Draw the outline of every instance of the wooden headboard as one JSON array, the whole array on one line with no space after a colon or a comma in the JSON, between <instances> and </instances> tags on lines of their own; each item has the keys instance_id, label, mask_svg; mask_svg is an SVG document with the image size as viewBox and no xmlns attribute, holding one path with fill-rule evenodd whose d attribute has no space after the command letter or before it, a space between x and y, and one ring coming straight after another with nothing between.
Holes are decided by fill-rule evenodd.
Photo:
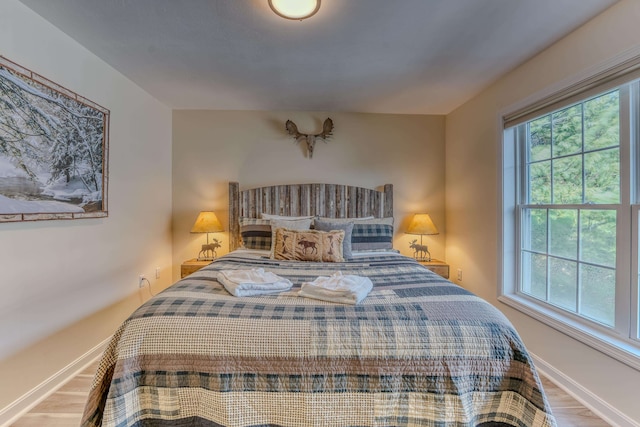
<instances>
[{"instance_id":1,"label":"wooden headboard","mask_svg":"<svg viewBox=\"0 0 640 427\"><path fill-rule=\"evenodd\" d=\"M385 184L383 191L359 187L336 184L290 184L255 188L240 191L239 182L229 182L229 210L230 250L234 250L240 247L241 240L238 219L242 217L249 218L259 218L261 213L294 216L305 216L309 215L336 218L345 218L369 216L380 217L393 217L393 184Z\"/></svg>"}]
</instances>

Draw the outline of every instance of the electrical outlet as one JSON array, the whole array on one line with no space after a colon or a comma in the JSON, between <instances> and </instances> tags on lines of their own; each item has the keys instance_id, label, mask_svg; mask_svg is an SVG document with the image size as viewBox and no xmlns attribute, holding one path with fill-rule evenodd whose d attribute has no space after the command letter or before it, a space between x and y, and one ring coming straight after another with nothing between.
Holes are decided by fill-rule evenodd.
<instances>
[{"instance_id":1,"label":"electrical outlet","mask_svg":"<svg viewBox=\"0 0 640 427\"><path fill-rule=\"evenodd\" d=\"M462 269L458 268L457 271L457 280L460 282L462 282L463 278L463 274Z\"/></svg>"},{"instance_id":2,"label":"electrical outlet","mask_svg":"<svg viewBox=\"0 0 640 427\"><path fill-rule=\"evenodd\" d=\"M158 279L160 278L161 269L160 267L156 267L155 272L155 278Z\"/></svg>"},{"instance_id":3,"label":"electrical outlet","mask_svg":"<svg viewBox=\"0 0 640 427\"><path fill-rule=\"evenodd\" d=\"M144 287L145 285L145 281L148 280L146 276L144 275L139 275L139 278L138 283L140 288Z\"/></svg>"}]
</instances>

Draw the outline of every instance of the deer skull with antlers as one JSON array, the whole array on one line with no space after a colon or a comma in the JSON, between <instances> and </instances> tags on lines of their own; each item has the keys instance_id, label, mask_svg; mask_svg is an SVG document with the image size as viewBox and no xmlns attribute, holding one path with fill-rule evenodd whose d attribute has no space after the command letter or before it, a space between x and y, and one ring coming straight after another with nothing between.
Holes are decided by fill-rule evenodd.
<instances>
[{"instance_id":1,"label":"deer skull with antlers","mask_svg":"<svg viewBox=\"0 0 640 427\"><path fill-rule=\"evenodd\" d=\"M326 140L332 135L333 125L333 121L328 117L323 124L323 129L321 133L317 134L304 134L299 132L297 127L295 123L291 120L287 120L285 124L286 129L290 135L292 135L295 139L296 143L303 139L305 139L307 147L308 157L312 159L315 143L317 138L322 139L326 144Z\"/></svg>"}]
</instances>

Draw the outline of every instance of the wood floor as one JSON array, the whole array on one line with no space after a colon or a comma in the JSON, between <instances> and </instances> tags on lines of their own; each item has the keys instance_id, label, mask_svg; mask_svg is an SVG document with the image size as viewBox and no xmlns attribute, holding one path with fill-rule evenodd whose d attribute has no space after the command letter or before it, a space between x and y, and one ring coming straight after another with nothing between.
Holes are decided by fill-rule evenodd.
<instances>
[{"instance_id":1,"label":"wood floor","mask_svg":"<svg viewBox=\"0 0 640 427\"><path fill-rule=\"evenodd\" d=\"M97 362L87 368L18 420L10 427L79 427L83 408L87 398L93 375L97 368ZM611 426L599 418L581 404L545 378L542 378L543 385L551 405L559 427L609 427Z\"/></svg>"},{"instance_id":2,"label":"wood floor","mask_svg":"<svg viewBox=\"0 0 640 427\"><path fill-rule=\"evenodd\" d=\"M544 377L541 377L544 389L546 393L556 419L558 427L610 427L610 425L598 417L572 397L565 392L550 381Z\"/></svg>"}]
</instances>

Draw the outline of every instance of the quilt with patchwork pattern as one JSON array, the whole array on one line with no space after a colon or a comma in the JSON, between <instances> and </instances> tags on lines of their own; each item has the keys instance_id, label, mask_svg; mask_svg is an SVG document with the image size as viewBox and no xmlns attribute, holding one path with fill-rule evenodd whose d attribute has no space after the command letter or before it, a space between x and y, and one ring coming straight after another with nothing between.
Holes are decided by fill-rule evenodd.
<instances>
[{"instance_id":1,"label":"quilt with patchwork pattern","mask_svg":"<svg viewBox=\"0 0 640 427\"><path fill-rule=\"evenodd\" d=\"M516 331L505 317L490 304L424 268L413 259L390 253L373 253L342 263L324 263L272 260L250 253L232 252L158 294L135 311L115 333L102 358L85 410L82 426L200 426L204 427L305 426L443 426L457 427L488 426L551 427L556 425L533 363ZM374 284L373 292L358 305L341 305L297 296L301 283L337 272L368 276ZM292 290L278 295L236 298L215 280L218 270L252 268L261 267L294 282Z\"/></svg>"}]
</instances>

